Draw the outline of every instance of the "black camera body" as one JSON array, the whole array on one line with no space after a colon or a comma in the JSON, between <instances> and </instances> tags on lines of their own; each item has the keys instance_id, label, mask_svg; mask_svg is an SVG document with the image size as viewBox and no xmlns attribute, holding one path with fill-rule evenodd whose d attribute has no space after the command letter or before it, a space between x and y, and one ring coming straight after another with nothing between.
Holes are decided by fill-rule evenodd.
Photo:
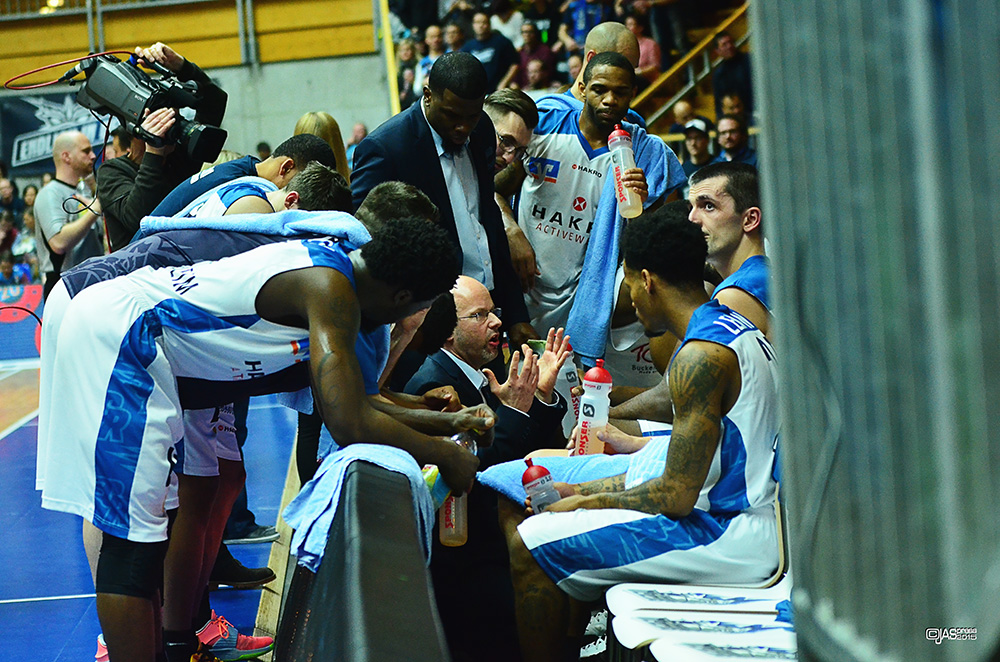
<instances>
[{"instance_id":1,"label":"black camera body","mask_svg":"<svg viewBox=\"0 0 1000 662\"><path fill-rule=\"evenodd\" d=\"M144 130L141 125L147 113L164 107L197 109L203 100L194 81L180 82L166 68L155 66L164 76L156 80L134 65L103 54L83 61L76 67L87 75L75 99L79 104L97 113L115 115L130 133L157 147L173 143L184 150L193 161L212 162L219 156L228 133L220 128L185 119L178 114L169 132L163 137L155 136Z\"/></svg>"}]
</instances>

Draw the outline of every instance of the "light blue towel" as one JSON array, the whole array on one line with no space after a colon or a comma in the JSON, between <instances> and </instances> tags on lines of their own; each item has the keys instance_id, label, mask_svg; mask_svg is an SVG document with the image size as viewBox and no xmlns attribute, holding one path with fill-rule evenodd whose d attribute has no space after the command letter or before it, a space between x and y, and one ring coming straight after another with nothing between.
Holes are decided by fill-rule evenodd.
<instances>
[{"instance_id":1,"label":"light blue towel","mask_svg":"<svg viewBox=\"0 0 1000 662\"><path fill-rule=\"evenodd\" d=\"M567 333L572 337L574 354L588 367L595 365L596 359L604 356L609 331L615 291L615 278L619 261L619 239L626 220L618 214L613 177L608 175L605 180L594 222L589 238L580 280L566 327ZM649 192L645 208L664 198L687 180L675 155L658 136L647 134L645 130L633 124L623 123L623 127L632 135L636 164L645 173Z\"/></svg>"},{"instance_id":2,"label":"light blue towel","mask_svg":"<svg viewBox=\"0 0 1000 662\"><path fill-rule=\"evenodd\" d=\"M357 461L365 461L405 475L410 483L416 524L429 564L435 517L434 505L420 468L410 454L395 447L378 444L352 444L332 454L324 460L313 479L308 482L283 512L284 519L295 531L291 544L291 552L298 557L298 563L315 573L321 564L331 525L336 514L345 475L350 463Z\"/></svg>"},{"instance_id":3,"label":"light blue towel","mask_svg":"<svg viewBox=\"0 0 1000 662\"><path fill-rule=\"evenodd\" d=\"M571 457L541 457L533 460L533 464L544 467L549 470L555 482L580 483L615 476L625 473L629 467L630 455L609 455L597 454ZM527 467L524 460L516 460L495 465L478 474L478 482L493 489L516 503L524 504L526 495L522 483L522 475Z\"/></svg>"},{"instance_id":4,"label":"light blue towel","mask_svg":"<svg viewBox=\"0 0 1000 662\"><path fill-rule=\"evenodd\" d=\"M211 229L294 237L305 235L322 235L344 239L359 247L372 239L367 228L351 214L337 211L310 211L293 209L267 214L238 214L224 217L202 218L146 217L141 221L138 238L164 231L187 229Z\"/></svg>"}]
</instances>

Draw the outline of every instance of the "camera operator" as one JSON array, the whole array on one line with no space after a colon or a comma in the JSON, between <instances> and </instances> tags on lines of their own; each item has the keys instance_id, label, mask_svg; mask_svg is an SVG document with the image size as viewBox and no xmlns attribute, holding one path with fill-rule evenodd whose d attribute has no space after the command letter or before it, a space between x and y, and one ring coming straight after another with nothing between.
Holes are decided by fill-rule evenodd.
<instances>
[{"instance_id":1,"label":"camera operator","mask_svg":"<svg viewBox=\"0 0 1000 662\"><path fill-rule=\"evenodd\" d=\"M148 144L134 136L127 154L106 162L98 171L98 189L105 213L109 243L113 252L128 244L138 229L140 220L147 215L182 181L200 170L202 163L194 161L182 150L175 150L173 145L157 147ZM195 81L203 100L196 109L195 122L216 126L221 124L226 108L227 94L219 87L198 67L178 54L167 45L159 42L148 48L135 50L141 64L156 63L173 72L180 81ZM156 136L165 137L177 119L177 111L169 108L160 108L150 113L143 121L142 128Z\"/></svg>"},{"instance_id":2,"label":"camera operator","mask_svg":"<svg viewBox=\"0 0 1000 662\"><path fill-rule=\"evenodd\" d=\"M53 143L53 158L56 176L38 192L34 206L36 225L35 232L40 271L44 280L43 297L46 298L59 279L60 273L91 257L104 253L101 236L96 221L101 217L100 202L89 199L77 192L81 180L93 172L93 165L96 158L89 139L80 131L69 131L57 135Z\"/></svg>"}]
</instances>

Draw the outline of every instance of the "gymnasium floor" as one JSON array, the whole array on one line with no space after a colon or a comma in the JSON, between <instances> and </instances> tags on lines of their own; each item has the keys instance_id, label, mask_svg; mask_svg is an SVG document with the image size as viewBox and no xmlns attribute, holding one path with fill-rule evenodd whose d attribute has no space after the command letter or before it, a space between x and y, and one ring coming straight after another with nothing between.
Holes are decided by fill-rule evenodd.
<instances>
[{"instance_id":1,"label":"gymnasium floor","mask_svg":"<svg viewBox=\"0 0 1000 662\"><path fill-rule=\"evenodd\" d=\"M94 590L80 538L81 520L75 516L43 510L34 485L37 409L37 361L0 362L0 559L0 639L6 646L5 658L33 662L91 662L94 658L97 636L100 630L95 608ZM249 438L245 448L250 506L259 523L271 525L275 523L295 431L295 416L270 397L252 399L248 424ZM243 632L253 633L261 591L220 590L211 595L212 606ZM231 551L245 566L266 566L271 544L231 545Z\"/></svg>"}]
</instances>

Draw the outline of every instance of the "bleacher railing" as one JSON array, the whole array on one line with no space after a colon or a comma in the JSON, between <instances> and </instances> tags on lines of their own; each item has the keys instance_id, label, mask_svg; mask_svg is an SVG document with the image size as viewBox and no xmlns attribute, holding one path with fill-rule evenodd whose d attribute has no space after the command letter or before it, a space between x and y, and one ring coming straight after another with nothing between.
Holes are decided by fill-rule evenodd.
<instances>
[{"instance_id":1,"label":"bleacher railing","mask_svg":"<svg viewBox=\"0 0 1000 662\"><path fill-rule=\"evenodd\" d=\"M734 39L737 47L742 46L750 37L750 31L747 27L742 34L732 34L733 28L746 25L746 19L749 3L745 3L720 24L714 28L695 46L662 74L633 100L632 107L644 117L649 125L653 124L672 108L675 103L686 95L710 74L721 61L720 57L712 60L711 55L716 37L723 32L729 32ZM687 82L665 102L661 102L664 93L677 83L686 72ZM700 60L702 64L701 69L696 72L695 63Z\"/></svg>"}]
</instances>

